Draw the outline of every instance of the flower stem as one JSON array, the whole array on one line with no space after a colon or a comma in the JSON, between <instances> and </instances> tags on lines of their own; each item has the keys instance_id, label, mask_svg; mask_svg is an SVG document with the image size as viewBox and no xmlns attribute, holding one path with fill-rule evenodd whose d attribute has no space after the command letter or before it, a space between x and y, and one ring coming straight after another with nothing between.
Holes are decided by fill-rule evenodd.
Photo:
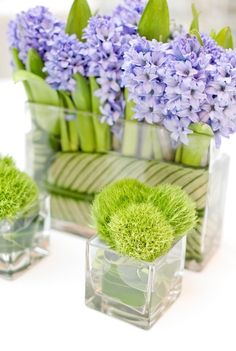
<instances>
[{"instance_id":1,"label":"flower stem","mask_svg":"<svg viewBox=\"0 0 236 351\"><path fill-rule=\"evenodd\" d=\"M188 145L182 145L178 147L176 151L175 162L181 163L187 166L196 167L207 167L209 164L209 152L210 146L212 139L212 135L213 135L211 130L208 126L200 124L196 124L191 127L193 133L189 135L189 141Z\"/></svg>"},{"instance_id":2,"label":"flower stem","mask_svg":"<svg viewBox=\"0 0 236 351\"><path fill-rule=\"evenodd\" d=\"M96 144L96 151L100 153L104 153L110 151L111 149L111 133L109 125L106 123L101 123L99 119L100 111L100 100L95 96L95 92L99 89L99 85L97 83L95 78L94 77L90 77L90 82L91 94L92 104L93 120L95 132Z\"/></svg>"}]
</instances>

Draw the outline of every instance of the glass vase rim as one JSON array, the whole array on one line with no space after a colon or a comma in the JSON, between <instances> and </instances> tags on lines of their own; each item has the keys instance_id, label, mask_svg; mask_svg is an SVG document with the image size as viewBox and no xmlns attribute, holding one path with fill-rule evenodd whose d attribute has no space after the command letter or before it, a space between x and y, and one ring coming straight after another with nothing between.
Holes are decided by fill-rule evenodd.
<instances>
[{"instance_id":1,"label":"glass vase rim","mask_svg":"<svg viewBox=\"0 0 236 351\"><path fill-rule=\"evenodd\" d=\"M107 249L116 255L118 255L132 261L149 267L153 267L157 266L158 263L171 252L176 245L183 240L186 240L187 235L185 232L185 234L178 238L174 240L172 245L169 250L160 256L158 256L155 260L151 261L150 262L139 259L125 255L116 251L110 247L109 246L106 242L100 239L98 234L93 235L92 237L87 240L87 246L91 246L90 245L98 247L98 248ZM93 241L97 240L97 242Z\"/></svg>"}]
</instances>

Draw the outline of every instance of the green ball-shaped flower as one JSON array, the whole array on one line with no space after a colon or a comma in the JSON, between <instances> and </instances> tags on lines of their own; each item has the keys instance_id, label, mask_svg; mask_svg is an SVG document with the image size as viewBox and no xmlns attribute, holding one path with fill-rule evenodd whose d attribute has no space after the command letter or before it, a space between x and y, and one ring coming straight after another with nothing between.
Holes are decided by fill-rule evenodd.
<instances>
[{"instance_id":1,"label":"green ball-shaped flower","mask_svg":"<svg viewBox=\"0 0 236 351\"><path fill-rule=\"evenodd\" d=\"M113 237L110 232L109 226L110 220L112 215L116 213L118 210L126 207L132 203L140 203L145 202L150 194L150 188L137 180L133 179L123 179L112 184L104 188L101 193L97 195L93 203L92 212L93 218L95 222L96 228L101 238L112 246L113 246Z\"/></svg>"},{"instance_id":2,"label":"green ball-shaped flower","mask_svg":"<svg viewBox=\"0 0 236 351\"><path fill-rule=\"evenodd\" d=\"M169 224L173 227L175 237L180 237L187 233L189 230L193 228L196 223L196 205L184 191L178 186L171 185L167 184L162 184L153 189L149 197L149 202L155 206L162 212Z\"/></svg>"},{"instance_id":3,"label":"green ball-shaped flower","mask_svg":"<svg viewBox=\"0 0 236 351\"><path fill-rule=\"evenodd\" d=\"M125 208L122 208L114 214L111 218L109 229L114 242L115 249L122 254L141 260L150 262L169 251L173 243L174 236L173 235L173 229L159 210L151 204L147 203L141 203L137 204L131 204Z\"/></svg>"},{"instance_id":4,"label":"green ball-shaped flower","mask_svg":"<svg viewBox=\"0 0 236 351\"><path fill-rule=\"evenodd\" d=\"M39 191L37 186L33 180L25 173L17 169L13 161L10 157L0 158L0 221L5 219L9 220L14 219L17 215L22 214L26 216L30 215L33 206L38 209L38 205Z\"/></svg>"}]
</instances>

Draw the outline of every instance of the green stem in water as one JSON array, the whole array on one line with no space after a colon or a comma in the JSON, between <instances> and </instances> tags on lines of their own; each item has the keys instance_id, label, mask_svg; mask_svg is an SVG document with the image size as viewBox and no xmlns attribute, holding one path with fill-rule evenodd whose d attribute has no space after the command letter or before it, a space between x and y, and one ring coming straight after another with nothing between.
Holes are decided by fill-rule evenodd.
<instances>
[{"instance_id":1,"label":"green stem in water","mask_svg":"<svg viewBox=\"0 0 236 351\"><path fill-rule=\"evenodd\" d=\"M72 119L67 121L66 121L68 128L68 135L70 147L70 151L78 151L79 147L79 143L78 126L78 122L75 113L72 112L75 111L75 107L72 101L68 95L64 92L61 92L63 98L64 104L64 106L70 110L71 111Z\"/></svg>"},{"instance_id":2,"label":"green stem in water","mask_svg":"<svg viewBox=\"0 0 236 351\"><path fill-rule=\"evenodd\" d=\"M111 133L110 126L106 123L101 123L99 119L100 113L100 102L99 98L95 96L95 92L99 89L99 86L96 81L95 77L90 77L91 98L92 104L93 120L95 132L96 144L96 151L101 153L105 153L111 150Z\"/></svg>"},{"instance_id":3,"label":"green stem in water","mask_svg":"<svg viewBox=\"0 0 236 351\"><path fill-rule=\"evenodd\" d=\"M154 127L145 123L139 123L132 119L134 111L134 102L129 100L128 91L129 90L125 89L125 98L126 104L125 115L124 130L122 148L122 154L126 156L133 156L139 158L149 159L153 158L153 137L152 132Z\"/></svg>"},{"instance_id":4,"label":"green stem in water","mask_svg":"<svg viewBox=\"0 0 236 351\"><path fill-rule=\"evenodd\" d=\"M66 152L70 151L70 142L69 135L67 127L67 123L65 119L64 112L62 109L59 112L60 130L61 143L61 147L62 151ZM62 93L60 93L61 107L64 107L64 97Z\"/></svg>"},{"instance_id":5,"label":"green stem in water","mask_svg":"<svg viewBox=\"0 0 236 351\"><path fill-rule=\"evenodd\" d=\"M213 133L211 129L208 125L199 123L191 126L193 133L189 135L189 141L188 145L180 145L176 151L175 162L185 164L183 165L194 167L207 167L209 164L209 152L211 141L212 141Z\"/></svg>"}]
</instances>

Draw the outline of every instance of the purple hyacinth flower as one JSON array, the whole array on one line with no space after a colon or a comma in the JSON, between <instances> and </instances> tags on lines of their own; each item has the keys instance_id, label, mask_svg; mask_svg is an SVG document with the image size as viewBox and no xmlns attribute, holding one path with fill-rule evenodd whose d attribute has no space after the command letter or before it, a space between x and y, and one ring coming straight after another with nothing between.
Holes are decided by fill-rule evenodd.
<instances>
[{"instance_id":1,"label":"purple hyacinth flower","mask_svg":"<svg viewBox=\"0 0 236 351\"><path fill-rule=\"evenodd\" d=\"M10 22L9 27L8 33L10 45L11 48L15 48L19 50L19 56L22 61L26 63L28 52L31 48L35 49L39 54L43 60L46 53L50 50L51 46L54 41L55 37L64 30L64 24L59 21L51 14L47 8L40 6L36 6L38 7L32 8L25 12L24 11L17 15L15 20Z\"/></svg>"}]
</instances>

